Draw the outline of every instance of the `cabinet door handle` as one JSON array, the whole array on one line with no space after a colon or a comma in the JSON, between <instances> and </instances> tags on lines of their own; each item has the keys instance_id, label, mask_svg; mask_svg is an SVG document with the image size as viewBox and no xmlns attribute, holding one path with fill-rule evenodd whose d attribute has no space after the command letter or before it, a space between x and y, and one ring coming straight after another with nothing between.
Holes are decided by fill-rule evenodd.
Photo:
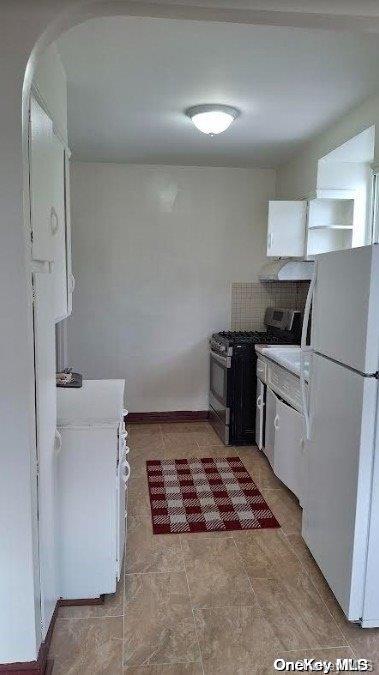
<instances>
[{"instance_id":1,"label":"cabinet door handle","mask_svg":"<svg viewBox=\"0 0 379 675\"><path fill-rule=\"evenodd\" d=\"M279 430L279 416L277 413L274 419L274 426L275 430Z\"/></svg>"},{"instance_id":2,"label":"cabinet door handle","mask_svg":"<svg viewBox=\"0 0 379 675\"><path fill-rule=\"evenodd\" d=\"M272 246L273 242L273 234L271 233L269 233L267 239L267 244L269 250Z\"/></svg>"},{"instance_id":3,"label":"cabinet door handle","mask_svg":"<svg viewBox=\"0 0 379 675\"><path fill-rule=\"evenodd\" d=\"M131 471L130 466L127 460L125 460L125 467L126 471L122 478L125 485L128 481L130 476Z\"/></svg>"},{"instance_id":4,"label":"cabinet door handle","mask_svg":"<svg viewBox=\"0 0 379 675\"><path fill-rule=\"evenodd\" d=\"M264 405L263 402L262 395L260 394L257 399L257 407L261 410L262 410Z\"/></svg>"},{"instance_id":5,"label":"cabinet door handle","mask_svg":"<svg viewBox=\"0 0 379 675\"><path fill-rule=\"evenodd\" d=\"M51 232L53 236L58 232L59 226L59 221L57 213L54 207L55 206L52 206L50 212L50 224Z\"/></svg>"}]
</instances>

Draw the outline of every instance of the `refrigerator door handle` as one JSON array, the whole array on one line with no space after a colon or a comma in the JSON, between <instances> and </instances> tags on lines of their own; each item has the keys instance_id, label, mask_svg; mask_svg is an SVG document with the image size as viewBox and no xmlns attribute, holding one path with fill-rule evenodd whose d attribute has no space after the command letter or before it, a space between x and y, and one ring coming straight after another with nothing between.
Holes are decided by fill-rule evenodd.
<instances>
[{"instance_id":1,"label":"refrigerator door handle","mask_svg":"<svg viewBox=\"0 0 379 675\"><path fill-rule=\"evenodd\" d=\"M311 306L312 306L314 292L316 281L317 264L315 261L315 267L314 271L308 292L305 306L301 340L300 365L300 380L302 400L302 406L305 423L306 439L310 440L310 418L308 406L304 367L304 359L305 353L310 352L312 348L306 344L309 323Z\"/></svg>"}]
</instances>

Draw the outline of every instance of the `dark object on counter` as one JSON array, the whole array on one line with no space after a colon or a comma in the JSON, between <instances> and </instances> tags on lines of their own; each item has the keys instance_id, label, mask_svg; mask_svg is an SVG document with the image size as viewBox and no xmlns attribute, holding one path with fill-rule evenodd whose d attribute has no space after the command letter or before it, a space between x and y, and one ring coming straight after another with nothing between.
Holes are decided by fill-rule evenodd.
<instances>
[{"instance_id":1,"label":"dark object on counter","mask_svg":"<svg viewBox=\"0 0 379 675\"><path fill-rule=\"evenodd\" d=\"M72 372L71 369L66 369L61 373L57 373L56 380L56 386L63 388L82 388L82 375L79 373Z\"/></svg>"},{"instance_id":2,"label":"dark object on counter","mask_svg":"<svg viewBox=\"0 0 379 675\"><path fill-rule=\"evenodd\" d=\"M210 405L209 420L225 445L255 445L255 421L257 380L256 373L257 354L254 347L259 344L271 345L290 344L300 344L302 323L302 313L294 310L266 308L264 322L267 331L229 331L214 333L210 340L210 388L209 401Z\"/></svg>"}]
</instances>

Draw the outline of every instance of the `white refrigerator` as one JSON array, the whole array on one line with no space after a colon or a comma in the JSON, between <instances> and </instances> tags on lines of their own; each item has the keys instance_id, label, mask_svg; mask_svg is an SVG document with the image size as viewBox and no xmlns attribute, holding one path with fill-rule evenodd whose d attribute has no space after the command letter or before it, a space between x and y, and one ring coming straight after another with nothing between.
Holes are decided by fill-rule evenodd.
<instances>
[{"instance_id":1,"label":"white refrigerator","mask_svg":"<svg viewBox=\"0 0 379 675\"><path fill-rule=\"evenodd\" d=\"M348 619L360 623L364 627L379 627L379 447L378 424L379 316L379 245L359 248L321 255L317 260L314 281L311 285L307 307L312 297L311 366L309 385L309 396L306 401L307 440L305 446L306 493L304 502L303 537ZM307 325L307 310L303 332L303 350Z\"/></svg>"}]
</instances>

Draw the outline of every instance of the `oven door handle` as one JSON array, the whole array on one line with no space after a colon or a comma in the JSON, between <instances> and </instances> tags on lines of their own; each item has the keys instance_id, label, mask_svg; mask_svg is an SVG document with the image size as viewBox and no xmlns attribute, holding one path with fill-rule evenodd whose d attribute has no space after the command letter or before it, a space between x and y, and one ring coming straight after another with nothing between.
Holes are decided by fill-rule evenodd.
<instances>
[{"instance_id":1,"label":"oven door handle","mask_svg":"<svg viewBox=\"0 0 379 675\"><path fill-rule=\"evenodd\" d=\"M211 358L212 358L221 365L227 368L231 368L231 357L229 356L224 357L216 353L212 350L211 349L210 355L211 353Z\"/></svg>"}]
</instances>

